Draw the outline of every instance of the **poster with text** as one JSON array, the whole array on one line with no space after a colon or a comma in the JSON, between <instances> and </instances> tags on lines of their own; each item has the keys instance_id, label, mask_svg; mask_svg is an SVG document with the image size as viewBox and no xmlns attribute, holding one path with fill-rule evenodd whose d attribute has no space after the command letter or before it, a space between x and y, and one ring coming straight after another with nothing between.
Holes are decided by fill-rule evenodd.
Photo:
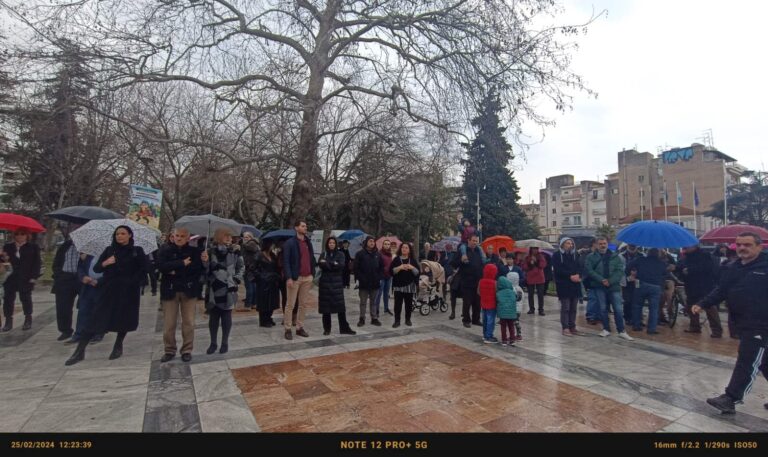
<instances>
[{"instance_id":1,"label":"poster with text","mask_svg":"<svg viewBox=\"0 0 768 457\"><path fill-rule=\"evenodd\" d=\"M162 204L162 191L154 188L136 185L130 185L131 195L131 201L126 218L141 224L146 225L156 230L159 230L159 224L160 212Z\"/></svg>"}]
</instances>

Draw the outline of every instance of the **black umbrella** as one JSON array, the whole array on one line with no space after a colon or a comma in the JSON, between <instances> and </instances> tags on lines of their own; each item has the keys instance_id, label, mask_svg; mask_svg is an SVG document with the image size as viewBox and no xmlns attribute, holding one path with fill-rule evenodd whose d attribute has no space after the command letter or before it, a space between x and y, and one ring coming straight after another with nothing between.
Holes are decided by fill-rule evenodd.
<instances>
[{"instance_id":1,"label":"black umbrella","mask_svg":"<svg viewBox=\"0 0 768 457\"><path fill-rule=\"evenodd\" d=\"M93 206L72 206L59 209L45 215L55 219L76 224L84 224L92 220L121 219L125 216L105 208Z\"/></svg>"}]
</instances>

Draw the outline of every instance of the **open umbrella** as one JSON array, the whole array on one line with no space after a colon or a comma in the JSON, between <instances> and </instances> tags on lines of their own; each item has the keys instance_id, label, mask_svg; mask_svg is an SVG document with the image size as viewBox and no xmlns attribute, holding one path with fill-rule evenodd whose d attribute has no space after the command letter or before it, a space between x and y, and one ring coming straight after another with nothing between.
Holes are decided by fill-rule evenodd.
<instances>
[{"instance_id":1,"label":"open umbrella","mask_svg":"<svg viewBox=\"0 0 768 457\"><path fill-rule=\"evenodd\" d=\"M130 227L133 232L134 245L142 248L146 254L153 252L158 249L157 240L159 233L148 226L140 224L128 219L109 219L107 220L94 220L90 221L70 234L72 240L76 249L80 252L99 257L107 247L111 245L113 233L118 226L124 225Z\"/></svg>"},{"instance_id":2,"label":"open umbrella","mask_svg":"<svg viewBox=\"0 0 768 457\"><path fill-rule=\"evenodd\" d=\"M493 236L486 239L481 243L482 248L485 253L487 246L492 245L494 248L494 253L498 253L500 248L503 247L510 253L517 243L510 237L501 235L496 235L498 236Z\"/></svg>"},{"instance_id":3,"label":"open umbrella","mask_svg":"<svg viewBox=\"0 0 768 457\"><path fill-rule=\"evenodd\" d=\"M84 224L91 220L117 219L121 219L124 215L108 209L96 206L69 206L46 214L46 216L59 220L77 224Z\"/></svg>"},{"instance_id":4,"label":"open umbrella","mask_svg":"<svg viewBox=\"0 0 768 457\"><path fill-rule=\"evenodd\" d=\"M265 233L261 238L262 241L270 241L274 242L283 241L296 236L296 231L293 229L281 229Z\"/></svg>"},{"instance_id":5,"label":"open umbrella","mask_svg":"<svg viewBox=\"0 0 768 457\"><path fill-rule=\"evenodd\" d=\"M699 238L699 241L703 243L710 243L714 244L721 243L725 243L729 244L735 242L735 238L741 233L746 232L753 232L760 236L764 241L768 241L768 230L758 226L734 224L720 227L711 230L707 232Z\"/></svg>"},{"instance_id":6,"label":"open umbrella","mask_svg":"<svg viewBox=\"0 0 768 457\"><path fill-rule=\"evenodd\" d=\"M445 239L441 239L433 244L430 251L445 252L448 250L448 246L451 246L452 249L455 250L459 243L454 241Z\"/></svg>"},{"instance_id":7,"label":"open umbrella","mask_svg":"<svg viewBox=\"0 0 768 457\"><path fill-rule=\"evenodd\" d=\"M363 234L356 237L350 241L349 252L351 257L354 258L359 251L363 249L363 242L369 235Z\"/></svg>"},{"instance_id":8,"label":"open umbrella","mask_svg":"<svg viewBox=\"0 0 768 457\"><path fill-rule=\"evenodd\" d=\"M358 237L362 235L366 235L362 230L356 229L353 229L343 232L336 238L341 241L347 240L351 240Z\"/></svg>"},{"instance_id":9,"label":"open umbrella","mask_svg":"<svg viewBox=\"0 0 768 457\"><path fill-rule=\"evenodd\" d=\"M515 247L526 248L536 247L542 249L556 249L553 245L545 241L540 240L536 239L528 239L524 240L520 240L515 242Z\"/></svg>"},{"instance_id":10,"label":"open umbrella","mask_svg":"<svg viewBox=\"0 0 768 457\"><path fill-rule=\"evenodd\" d=\"M393 247L393 249L397 249L397 248L402 242L395 236L383 236L376 240L376 245L377 249L381 249L382 247L383 241L388 240L392 243Z\"/></svg>"},{"instance_id":11,"label":"open umbrella","mask_svg":"<svg viewBox=\"0 0 768 457\"><path fill-rule=\"evenodd\" d=\"M45 232L45 228L37 221L29 217L10 213L0 213L0 229L13 231L19 229L26 229L32 232L38 233Z\"/></svg>"},{"instance_id":12,"label":"open umbrella","mask_svg":"<svg viewBox=\"0 0 768 457\"><path fill-rule=\"evenodd\" d=\"M208 241L216 230L221 229L226 229L234 236L238 235L242 233L242 225L233 220L219 217L211 214L199 215L184 216L175 222L174 228L186 228L192 234L200 235L206 237L205 247L207 250Z\"/></svg>"},{"instance_id":13,"label":"open umbrella","mask_svg":"<svg viewBox=\"0 0 768 457\"><path fill-rule=\"evenodd\" d=\"M634 244L639 246L661 248L677 248L690 246L698 244L698 240L688 231L680 225L665 221L647 220L633 223L620 231L617 236L618 240L630 244Z\"/></svg>"},{"instance_id":14,"label":"open umbrella","mask_svg":"<svg viewBox=\"0 0 768 457\"><path fill-rule=\"evenodd\" d=\"M240 233L241 235L246 232L249 232L253 234L255 238L259 238L262 236L263 232L254 226L250 225L242 225L242 228Z\"/></svg>"}]
</instances>

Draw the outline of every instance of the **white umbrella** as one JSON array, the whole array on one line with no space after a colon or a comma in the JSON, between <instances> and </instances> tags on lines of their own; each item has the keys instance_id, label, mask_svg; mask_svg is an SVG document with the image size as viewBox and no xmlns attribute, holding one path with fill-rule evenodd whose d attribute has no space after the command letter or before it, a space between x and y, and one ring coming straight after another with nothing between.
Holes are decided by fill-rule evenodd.
<instances>
[{"instance_id":1,"label":"white umbrella","mask_svg":"<svg viewBox=\"0 0 768 457\"><path fill-rule=\"evenodd\" d=\"M553 245L545 241L540 240L536 239L529 239L523 240L515 241L515 247L523 248L527 248L536 247L542 249L555 249Z\"/></svg>"},{"instance_id":2,"label":"white umbrella","mask_svg":"<svg viewBox=\"0 0 768 457\"><path fill-rule=\"evenodd\" d=\"M146 254L153 252L158 249L157 238L160 233L149 227L127 219L107 219L105 220L92 220L70 234L72 240L77 250L84 253L98 257L102 254L105 249L112 244L113 233L117 227L122 225L127 226L133 231L133 235L134 245L142 248Z\"/></svg>"}]
</instances>

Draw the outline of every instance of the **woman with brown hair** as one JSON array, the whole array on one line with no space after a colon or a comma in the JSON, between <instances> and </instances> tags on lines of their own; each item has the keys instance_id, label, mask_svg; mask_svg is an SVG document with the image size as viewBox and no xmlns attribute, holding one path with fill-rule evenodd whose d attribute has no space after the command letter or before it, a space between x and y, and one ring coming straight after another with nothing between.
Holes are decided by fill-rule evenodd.
<instances>
[{"instance_id":1,"label":"woman with brown hair","mask_svg":"<svg viewBox=\"0 0 768 457\"><path fill-rule=\"evenodd\" d=\"M411 327L411 315L413 307L414 296L417 291L417 283L420 272L418 261L414 258L413 251L409 243L401 243L397 251L397 253L390 266L394 294L395 308L395 321L392 328L399 328L403 304L405 304L405 324Z\"/></svg>"}]
</instances>

